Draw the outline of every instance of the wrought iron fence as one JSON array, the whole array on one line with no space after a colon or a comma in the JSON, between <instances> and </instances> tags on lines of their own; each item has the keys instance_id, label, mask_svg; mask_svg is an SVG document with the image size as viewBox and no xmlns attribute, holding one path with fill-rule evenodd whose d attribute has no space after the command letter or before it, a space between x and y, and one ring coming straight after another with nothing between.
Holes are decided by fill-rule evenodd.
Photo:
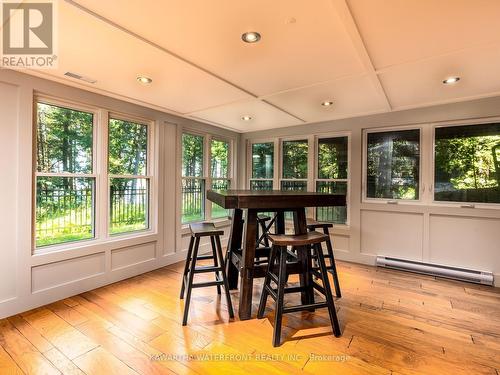
<instances>
[{"instance_id":1,"label":"wrought iron fence","mask_svg":"<svg viewBox=\"0 0 500 375\"><path fill-rule=\"evenodd\" d=\"M94 209L93 201L94 189L88 186L80 187L75 183L66 188L42 187L37 188L36 203L36 224L35 233L38 247L46 245L91 238L93 237ZM111 233L121 232L125 228L132 228L131 226L138 225L142 228L147 227L148 191L147 187L135 188L125 188L117 189L111 186L110 193L110 221Z\"/></svg>"},{"instance_id":2,"label":"wrought iron fence","mask_svg":"<svg viewBox=\"0 0 500 375\"><path fill-rule=\"evenodd\" d=\"M347 206L331 206L329 207L318 207L316 210L316 220L321 221L330 222L340 224L345 224L347 221ZM316 188L317 192L332 194L346 194L347 190L347 182L317 181Z\"/></svg>"},{"instance_id":3,"label":"wrought iron fence","mask_svg":"<svg viewBox=\"0 0 500 375\"><path fill-rule=\"evenodd\" d=\"M251 180L250 183L250 189L252 190L256 190L260 191L265 190L273 190L273 181L271 180L259 180L255 179L257 180Z\"/></svg>"},{"instance_id":4,"label":"wrought iron fence","mask_svg":"<svg viewBox=\"0 0 500 375\"><path fill-rule=\"evenodd\" d=\"M182 222L185 223L197 220L204 220L205 204L205 179L182 179Z\"/></svg>"},{"instance_id":5,"label":"wrought iron fence","mask_svg":"<svg viewBox=\"0 0 500 375\"><path fill-rule=\"evenodd\" d=\"M148 195L148 189L145 187L135 188L131 187L121 188L117 188L111 185L110 192L110 229L112 233L127 231L127 228L131 230L143 229L147 227ZM131 227L128 226L139 225L143 228Z\"/></svg>"}]
</instances>

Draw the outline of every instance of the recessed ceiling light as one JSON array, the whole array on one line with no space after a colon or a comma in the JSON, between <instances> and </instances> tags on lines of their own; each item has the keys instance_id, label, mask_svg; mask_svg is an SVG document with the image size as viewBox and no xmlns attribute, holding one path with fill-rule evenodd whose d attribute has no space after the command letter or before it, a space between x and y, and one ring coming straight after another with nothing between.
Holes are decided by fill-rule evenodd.
<instances>
[{"instance_id":1,"label":"recessed ceiling light","mask_svg":"<svg viewBox=\"0 0 500 375\"><path fill-rule=\"evenodd\" d=\"M152 79L148 77L144 76L138 76L137 79L137 81L143 84L148 84L152 83Z\"/></svg>"},{"instance_id":2,"label":"recessed ceiling light","mask_svg":"<svg viewBox=\"0 0 500 375\"><path fill-rule=\"evenodd\" d=\"M248 115L244 115L246 116L243 116L240 118L244 121L248 121L252 120L252 117Z\"/></svg>"},{"instance_id":3,"label":"recessed ceiling light","mask_svg":"<svg viewBox=\"0 0 500 375\"><path fill-rule=\"evenodd\" d=\"M443 79L443 84L453 84L459 81L460 79L460 77L456 76L451 76L453 77L449 77L444 80Z\"/></svg>"},{"instance_id":4,"label":"recessed ceiling light","mask_svg":"<svg viewBox=\"0 0 500 375\"><path fill-rule=\"evenodd\" d=\"M320 104L323 105L321 106L328 107L333 105L333 101L324 101Z\"/></svg>"},{"instance_id":5,"label":"recessed ceiling light","mask_svg":"<svg viewBox=\"0 0 500 375\"><path fill-rule=\"evenodd\" d=\"M257 32L253 32L247 32L243 33L241 37L244 42L249 43L254 43L258 42L261 38L261 35Z\"/></svg>"}]
</instances>

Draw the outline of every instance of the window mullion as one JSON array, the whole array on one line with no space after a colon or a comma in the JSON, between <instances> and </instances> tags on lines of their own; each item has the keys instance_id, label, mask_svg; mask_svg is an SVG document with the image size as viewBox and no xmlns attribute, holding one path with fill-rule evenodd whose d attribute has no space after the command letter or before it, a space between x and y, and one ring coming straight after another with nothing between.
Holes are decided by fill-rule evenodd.
<instances>
[{"instance_id":1,"label":"window mullion","mask_svg":"<svg viewBox=\"0 0 500 375\"><path fill-rule=\"evenodd\" d=\"M96 140L97 147L96 158L97 187L96 202L96 226L99 238L107 238L109 235L109 216L110 180L108 176L108 130L109 112L105 110L101 110L98 115L99 121L97 126L98 130Z\"/></svg>"}]
</instances>

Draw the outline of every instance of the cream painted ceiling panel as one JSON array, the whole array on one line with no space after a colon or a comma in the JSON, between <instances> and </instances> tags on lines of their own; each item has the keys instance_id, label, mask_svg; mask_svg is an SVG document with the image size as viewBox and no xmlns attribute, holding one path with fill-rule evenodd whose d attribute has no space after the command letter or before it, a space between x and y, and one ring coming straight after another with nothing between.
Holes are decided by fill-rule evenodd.
<instances>
[{"instance_id":1,"label":"cream painted ceiling panel","mask_svg":"<svg viewBox=\"0 0 500 375\"><path fill-rule=\"evenodd\" d=\"M500 48L495 49L484 47L417 62L398 66L385 71L380 76L383 85L391 103L394 108L431 105L437 103L454 101L477 97L500 95L500 78L498 74L500 63ZM442 82L447 76L461 76L460 82L450 85L444 85Z\"/></svg>"},{"instance_id":2,"label":"cream painted ceiling panel","mask_svg":"<svg viewBox=\"0 0 500 375\"><path fill-rule=\"evenodd\" d=\"M500 42L500 1L496 0L346 0L349 6L376 69L404 62L435 56L465 48L493 42Z\"/></svg>"},{"instance_id":3,"label":"cream painted ceiling panel","mask_svg":"<svg viewBox=\"0 0 500 375\"><path fill-rule=\"evenodd\" d=\"M296 90L293 90L267 97L268 101L309 122L318 121L322 121L372 113L377 113L386 111L386 101L376 90L371 79L367 76L362 76L358 77L352 77ZM331 100L335 103L331 106L325 107L321 105L322 102Z\"/></svg>"},{"instance_id":4,"label":"cream painted ceiling panel","mask_svg":"<svg viewBox=\"0 0 500 375\"><path fill-rule=\"evenodd\" d=\"M297 125L304 122L262 101L256 99L254 100L242 101L201 111L193 113L192 117L225 126L241 132L247 132L288 126ZM248 116L252 117L252 121L243 121L242 116Z\"/></svg>"},{"instance_id":5,"label":"cream painted ceiling panel","mask_svg":"<svg viewBox=\"0 0 500 375\"><path fill-rule=\"evenodd\" d=\"M90 86L182 113L190 112L211 106L251 97L242 91L204 72L181 61L158 49L108 25L100 20L62 1L59 5L59 66L57 70L47 70L47 73L61 77L68 70L97 80L96 84ZM141 85L136 80L137 75L145 75L154 79L152 85Z\"/></svg>"},{"instance_id":6,"label":"cream painted ceiling panel","mask_svg":"<svg viewBox=\"0 0 500 375\"><path fill-rule=\"evenodd\" d=\"M364 68L360 61L347 33L330 0L305 1L301 0L255 0L251 1L229 0L170 0L166 1L146 0L77 0L78 3L204 68L257 95L263 95L364 72ZM263 36L259 43L251 45L241 42L241 34L247 31L259 31Z\"/></svg>"}]
</instances>

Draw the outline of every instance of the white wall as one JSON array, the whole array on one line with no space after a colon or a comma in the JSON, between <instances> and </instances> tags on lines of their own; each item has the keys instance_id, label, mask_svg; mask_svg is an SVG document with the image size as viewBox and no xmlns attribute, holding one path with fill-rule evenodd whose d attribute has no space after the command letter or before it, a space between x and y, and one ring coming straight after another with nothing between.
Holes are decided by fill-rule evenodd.
<instances>
[{"instance_id":1,"label":"white wall","mask_svg":"<svg viewBox=\"0 0 500 375\"><path fill-rule=\"evenodd\" d=\"M184 127L233 139L235 154L238 149L240 135L229 131L78 89L12 71L0 70L0 169L3 173L0 188L0 318L7 316L160 267L184 259L188 241L186 230L181 228L178 218L179 200L179 150L178 135ZM153 211L157 212L153 232L132 238L117 238L110 241L98 241L76 244L69 249L53 252L33 254L32 244L33 124L32 114L34 97L37 93L112 111L149 119L155 121L156 177L157 188ZM228 221L216 223L228 233Z\"/></svg>"},{"instance_id":2,"label":"white wall","mask_svg":"<svg viewBox=\"0 0 500 375\"><path fill-rule=\"evenodd\" d=\"M496 285L500 286L500 208L493 209L483 208L462 208L458 205L408 204L389 205L385 203L362 202L362 177L363 129L402 126L421 126L424 134L430 135L434 123L445 123L453 121L466 122L474 119L483 120L500 116L500 97L376 115L243 134L241 139L239 178L241 188L245 188L248 180L248 146L253 141L273 140L278 143L280 139L299 136L311 138L312 134L322 134L336 132L351 132L350 170L351 180L349 207L350 222L348 227L336 226L333 231L333 241L337 257L345 260L370 264L374 264L376 255L383 255L407 259L475 269L494 272ZM421 167L421 173L430 173L429 165L432 155L432 145L428 143L422 146L422 152L427 154L426 159Z\"/></svg>"}]
</instances>

